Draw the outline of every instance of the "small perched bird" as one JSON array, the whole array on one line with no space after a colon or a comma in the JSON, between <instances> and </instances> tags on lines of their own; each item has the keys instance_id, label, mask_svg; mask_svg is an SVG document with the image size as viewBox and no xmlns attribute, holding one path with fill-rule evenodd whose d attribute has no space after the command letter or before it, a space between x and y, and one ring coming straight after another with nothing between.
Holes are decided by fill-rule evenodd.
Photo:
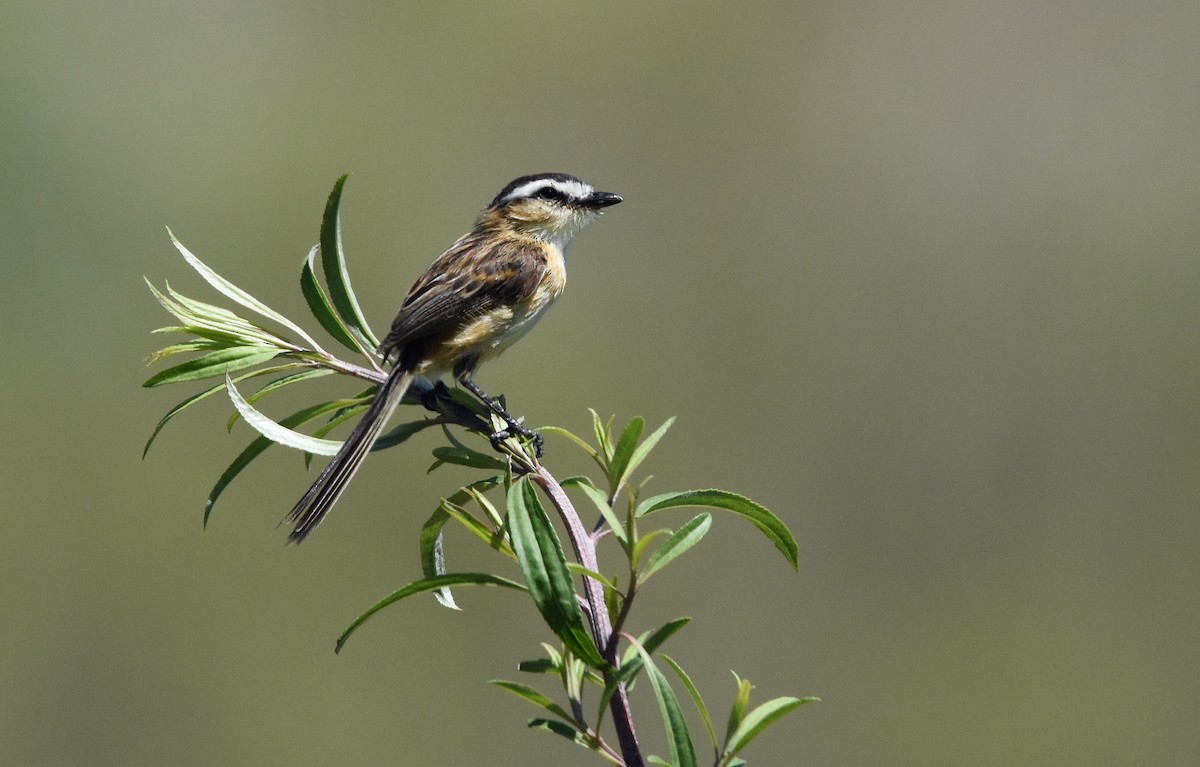
<instances>
[{"instance_id":1,"label":"small perched bird","mask_svg":"<svg viewBox=\"0 0 1200 767\"><path fill-rule=\"evenodd\" d=\"M542 173L518 178L503 188L476 220L474 227L439 256L409 290L378 352L394 364L388 378L379 388L369 408L329 464L288 514L287 520L296 523L287 540L298 543L315 529L334 505L380 435L386 423L414 381L434 381L448 373L508 422L512 433L532 435L474 383L473 373L482 362L498 355L529 331L564 289L566 277L564 254L572 238L605 208L623 201L619 195L599 191L573 176L560 173ZM500 432L496 438L511 436L510 432Z\"/></svg>"}]
</instances>

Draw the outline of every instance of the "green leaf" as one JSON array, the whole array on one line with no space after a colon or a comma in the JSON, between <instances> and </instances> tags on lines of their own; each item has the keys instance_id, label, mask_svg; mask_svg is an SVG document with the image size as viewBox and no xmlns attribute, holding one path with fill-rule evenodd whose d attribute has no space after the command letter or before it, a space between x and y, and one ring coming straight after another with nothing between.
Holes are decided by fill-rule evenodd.
<instances>
[{"instance_id":1,"label":"green leaf","mask_svg":"<svg viewBox=\"0 0 1200 767\"><path fill-rule=\"evenodd\" d=\"M566 567L573 573L580 576L592 578L602 585L606 591L618 591L618 588L612 579L594 570L589 569L573 562L567 562Z\"/></svg>"},{"instance_id":2,"label":"green leaf","mask_svg":"<svg viewBox=\"0 0 1200 767\"><path fill-rule=\"evenodd\" d=\"M466 486L442 501L422 528L419 541L423 576L429 578L445 574L443 551L443 527L450 519L454 518L495 549L514 561L516 556L502 535L494 532L460 506L472 498L481 497L480 490L490 489L499 483L498 478L487 478ZM448 608L458 610L449 588L444 588L433 592L437 601Z\"/></svg>"},{"instance_id":3,"label":"green leaf","mask_svg":"<svg viewBox=\"0 0 1200 767\"><path fill-rule=\"evenodd\" d=\"M379 347L379 341L371 331L365 319L351 286L342 245L339 210L340 202L347 174L338 179L328 199L320 231L320 249L322 269L333 306L351 333L361 344L360 349L365 356L370 356L367 350L373 350Z\"/></svg>"},{"instance_id":4,"label":"green leaf","mask_svg":"<svg viewBox=\"0 0 1200 767\"><path fill-rule=\"evenodd\" d=\"M581 475L567 478L560 483L563 487L578 487L593 503L612 531L614 535L621 544L623 548L627 548L627 535L623 525L613 511L604 492L597 488L590 478Z\"/></svg>"},{"instance_id":5,"label":"green leaf","mask_svg":"<svg viewBox=\"0 0 1200 767\"><path fill-rule=\"evenodd\" d=\"M711 743L715 753L718 747L716 734L708 708L704 702L698 689L689 676L677 662L663 653L662 659L667 662L680 678L688 691L702 719Z\"/></svg>"},{"instance_id":6,"label":"green leaf","mask_svg":"<svg viewBox=\"0 0 1200 767\"><path fill-rule=\"evenodd\" d=\"M454 573L413 582L390 594L365 612L352 622L337 640L335 652L340 652L348 638L366 621L385 607L413 595L457 585L490 585L521 590L526 590L522 584L502 577L486 573Z\"/></svg>"},{"instance_id":7,"label":"green leaf","mask_svg":"<svg viewBox=\"0 0 1200 767\"><path fill-rule=\"evenodd\" d=\"M560 706L544 694L529 686L514 682L503 680L489 680L489 684L499 687L552 713L561 719L575 726L574 718Z\"/></svg>"},{"instance_id":8,"label":"green leaf","mask_svg":"<svg viewBox=\"0 0 1200 767\"><path fill-rule=\"evenodd\" d=\"M669 683L652 661L648 652L639 649L658 702L665 727L670 751L671 762L679 767L697 767L697 761L694 748L686 722L676 697Z\"/></svg>"},{"instance_id":9,"label":"green leaf","mask_svg":"<svg viewBox=\"0 0 1200 767\"><path fill-rule=\"evenodd\" d=\"M444 564L443 541L442 529L451 517L439 506L422 527L419 539L423 575L426 579L444 575L446 571ZM459 610L457 605L449 588L441 588L433 592L436 601L448 609Z\"/></svg>"},{"instance_id":10,"label":"green leaf","mask_svg":"<svg viewBox=\"0 0 1200 767\"><path fill-rule=\"evenodd\" d=\"M216 501L226 487L251 462L275 442L261 436L250 443L234 460L217 481L207 499L204 514L204 525L206 526ZM345 405L343 400L334 400L305 408L280 421L280 425L289 428L297 426Z\"/></svg>"},{"instance_id":11,"label":"green leaf","mask_svg":"<svg viewBox=\"0 0 1200 767\"><path fill-rule=\"evenodd\" d=\"M169 282L164 282L166 292L159 291L149 279L144 277L146 283L157 300L168 312L186 323L193 320L198 320L204 322L227 323L235 323L239 326L250 324L237 315L225 308L193 300L179 294L170 287Z\"/></svg>"},{"instance_id":12,"label":"green leaf","mask_svg":"<svg viewBox=\"0 0 1200 767\"><path fill-rule=\"evenodd\" d=\"M202 351L208 351L223 348L221 343L208 339L197 340L179 343L168 346L154 352L146 357L146 366L152 366L175 354Z\"/></svg>"},{"instance_id":13,"label":"green leaf","mask_svg":"<svg viewBox=\"0 0 1200 767\"><path fill-rule=\"evenodd\" d=\"M569 440L586 452L590 456L594 459L598 459L598 452L582 439L573 433L563 428L555 426L542 426L537 430L543 433L557 434Z\"/></svg>"},{"instance_id":14,"label":"green leaf","mask_svg":"<svg viewBox=\"0 0 1200 767\"><path fill-rule=\"evenodd\" d=\"M324 367L318 369L306 369L271 381L259 388L247 401L254 402L271 393L283 388L302 381L332 375L335 371Z\"/></svg>"},{"instance_id":15,"label":"green leaf","mask_svg":"<svg viewBox=\"0 0 1200 767\"><path fill-rule=\"evenodd\" d=\"M627 477L633 474L673 424L676 418L672 417L666 421L639 445L633 452L625 471Z\"/></svg>"},{"instance_id":16,"label":"green leaf","mask_svg":"<svg viewBox=\"0 0 1200 767\"><path fill-rule=\"evenodd\" d=\"M484 512L496 530L500 531L504 526L503 516L490 500L484 495L484 491L493 487L500 481L496 478L490 478L464 487L463 491L467 493Z\"/></svg>"},{"instance_id":17,"label":"green leaf","mask_svg":"<svg viewBox=\"0 0 1200 767\"><path fill-rule=\"evenodd\" d=\"M325 353L318 343L300 327L215 272L183 246L168 227L168 233L174 245L188 263L215 289L232 300L264 317L288 328L312 345L313 350Z\"/></svg>"},{"instance_id":18,"label":"green leaf","mask_svg":"<svg viewBox=\"0 0 1200 767\"><path fill-rule=\"evenodd\" d=\"M606 665L585 625L559 539L527 476L523 476L513 482L508 493L508 527L511 540L531 595L545 622L570 650L591 667L602 668Z\"/></svg>"},{"instance_id":19,"label":"green leaf","mask_svg":"<svg viewBox=\"0 0 1200 767\"><path fill-rule=\"evenodd\" d=\"M555 646L545 642L539 643L547 654L548 659L555 665L555 668L562 668L564 663L564 658L562 653Z\"/></svg>"},{"instance_id":20,"label":"green leaf","mask_svg":"<svg viewBox=\"0 0 1200 767\"><path fill-rule=\"evenodd\" d=\"M788 697L779 697L761 704L743 718L737 728L727 740L727 744L723 757L723 761L735 756L767 727L794 709L806 703L820 700L813 697L802 698Z\"/></svg>"},{"instance_id":21,"label":"green leaf","mask_svg":"<svg viewBox=\"0 0 1200 767\"><path fill-rule=\"evenodd\" d=\"M526 660L518 663L518 670L528 673L553 674L557 674L561 670L559 665L556 665L553 660L546 658L540 658L536 659Z\"/></svg>"},{"instance_id":22,"label":"green leaf","mask_svg":"<svg viewBox=\"0 0 1200 767\"><path fill-rule=\"evenodd\" d=\"M727 726L726 739L726 744L730 743L733 734L740 725L742 721L749 704L749 699L753 686L748 680L739 678L734 672L738 687L731 707Z\"/></svg>"},{"instance_id":23,"label":"green leaf","mask_svg":"<svg viewBox=\"0 0 1200 767\"><path fill-rule=\"evenodd\" d=\"M278 378L265 384L246 399L248 403L253 403L278 390L295 383L313 378L326 376L332 374L333 370L326 368L307 369ZM241 415L236 410L228 420L226 426L227 431L231 431L233 426Z\"/></svg>"},{"instance_id":24,"label":"green leaf","mask_svg":"<svg viewBox=\"0 0 1200 767\"><path fill-rule=\"evenodd\" d=\"M683 526L677 531L652 554L645 568L640 575L640 580L644 583L654 573L671 562L680 555L698 543L708 531L711 525L711 514L702 512Z\"/></svg>"},{"instance_id":25,"label":"green leaf","mask_svg":"<svg viewBox=\"0 0 1200 767\"><path fill-rule=\"evenodd\" d=\"M280 349L258 346L241 346L209 352L179 365L161 371L144 382L142 387L151 388L168 384L195 381L219 376L261 364L279 355Z\"/></svg>"},{"instance_id":26,"label":"green leaf","mask_svg":"<svg viewBox=\"0 0 1200 767\"><path fill-rule=\"evenodd\" d=\"M437 460L429 470L429 472L443 464L452 464L474 468L504 471L507 467L506 463L492 456L463 447L440 446L433 449L432 453Z\"/></svg>"},{"instance_id":27,"label":"green leaf","mask_svg":"<svg viewBox=\"0 0 1200 767\"><path fill-rule=\"evenodd\" d=\"M192 324L188 324L183 326L162 328L151 331L155 333L174 332L188 334L212 341L213 349L219 349L246 346L255 346L265 348L271 347L278 348L282 351L291 351L266 340L260 335L251 335L240 332L236 333L231 330L215 329L211 327Z\"/></svg>"},{"instance_id":28,"label":"green leaf","mask_svg":"<svg viewBox=\"0 0 1200 767\"><path fill-rule=\"evenodd\" d=\"M166 413L160 420L154 429L144 448L143 455L144 459L151 445L165 425L175 416L192 405L214 394L226 391L223 383L205 390L182 401ZM235 377L235 382L258 376L267 375L296 368L290 364L260 369Z\"/></svg>"},{"instance_id":29,"label":"green leaf","mask_svg":"<svg viewBox=\"0 0 1200 767\"><path fill-rule=\"evenodd\" d=\"M218 331L233 334L244 339L243 343L269 345L292 350L302 349L290 343L271 330L245 319L225 308L189 298L173 290L167 282L166 289L171 304L167 307L173 313L188 323Z\"/></svg>"},{"instance_id":30,"label":"green leaf","mask_svg":"<svg viewBox=\"0 0 1200 767\"><path fill-rule=\"evenodd\" d=\"M614 575L610 578L614 588L604 590L604 596L605 608L609 617L610 623L616 623L619 619L620 612L624 605L625 601L625 594L619 590L619 577Z\"/></svg>"},{"instance_id":31,"label":"green leaf","mask_svg":"<svg viewBox=\"0 0 1200 767\"><path fill-rule=\"evenodd\" d=\"M593 428L597 441L601 466L607 471L613 453L610 441L609 428L612 418L607 425L602 422L597 412L589 407L589 411L592 417Z\"/></svg>"},{"instance_id":32,"label":"green leaf","mask_svg":"<svg viewBox=\"0 0 1200 767\"><path fill-rule=\"evenodd\" d=\"M437 418L413 422L400 424L382 435L376 442L372 450L381 450L396 446L406 441L414 435L427 428L445 423Z\"/></svg>"},{"instance_id":33,"label":"green leaf","mask_svg":"<svg viewBox=\"0 0 1200 767\"><path fill-rule=\"evenodd\" d=\"M508 545L501 531L491 529L488 525L474 516L465 507L443 499L439 508L459 522L470 532L496 551L512 559L516 559L515 551Z\"/></svg>"},{"instance_id":34,"label":"green leaf","mask_svg":"<svg viewBox=\"0 0 1200 767\"><path fill-rule=\"evenodd\" d=\"M726 491L715 489L707 489L663 494L642 501L637 507L636 516L640 517L663 509L689 506L713 508L730 511L747 519L766 535L776 547L787 559L794 569L798 570L798 545L785 524L769 510L746 497Z\"/></svg>"},{"instance_id":35,"label":"green leaf","mask_svg":"<svg viewBox=\"0 0 1200 767\"><path fill-rule=\"evenodd\" d=\"M647 653L652 653L670 637L690 622L691 617L681 617L670 621L652 632L644 635L638 640L639 644L627 653L620 668L608 678L601 696L599 706L599 716L601 720L607 710L609 701L621 684L630 684L640 672L643 666L642 649Z\"/></svg>"},{"instance_id":36,"label":"green leaf","mask_svg":"<svg viewBox=\"0 0 1200 767\"><path fill-rule=\"evenodd\" d=\"M371 402L371 398L358 399L359 403L341 409L332 416L326 423L314 430L312 437L324 437L340 425L361 416L363 412L369 409Z\"/></svg>"},{"instance_id":37,"label":"green leaf","mask_svg":"<svg viewBox=\"0 0 1200 767\"><path fill-rule=\"evenodd\" d=\"M251 406L240 394L227 374L226 386L231 401L247 423L265 437L275 443L312 453L322 455L335 455L342 446L342 441L318 439L293 430L275 422Z\"/></svg>"},{"instance_id":38,"label":"green leaf","mask_svg":"<svg viewBox=\"0 0 1200 767\"><path fill-rule=\"evenodd\" d=\"M303 262L301 276L301 290L312 314L331 337L352 351L361 352L362 348L350 334L349 330L334 310L324 290L319 284L313 268L314 260L319 251L319 246L313 246ZM373 359L370 355L366 355L368 359Z\"/></svg>"},{"instance_id":39,"label":"green leaf","mask_svg":"<svg viewBox=\"0 0 1200 767\"><path fill-rule=\"evenodd\" d=\"M592 748L585 733L576 726L557 720L539 717L528 720L529 729L540 729L557 734L577 744L588 748Z\"/></svg>"},{"instance_id":40,"label":"green leaf","mask_svg":"<svg viewBox=\"0 0 1200 767\"><path fill-rule=\"evenodd\" d=\"M668 535L673 534L671 530L663 528L644 533L640 536L632 548L630 555L630 561L635 568L640 567L641 560L645 552L656 538L663 535Z\"/></svg>"},{"instance_id":41,"label":"green leaf","mask_svg":"<svg viewBox=\"0 0 1200 767\"><path fill-rule=\"evenodd\" d=\"M629 421L618 440L609 462L608 476L609 482L609 499L614 498L624 483L628 465L644 427L644 420L640 417L634 417Z\"/></svg>"}]
</instances>

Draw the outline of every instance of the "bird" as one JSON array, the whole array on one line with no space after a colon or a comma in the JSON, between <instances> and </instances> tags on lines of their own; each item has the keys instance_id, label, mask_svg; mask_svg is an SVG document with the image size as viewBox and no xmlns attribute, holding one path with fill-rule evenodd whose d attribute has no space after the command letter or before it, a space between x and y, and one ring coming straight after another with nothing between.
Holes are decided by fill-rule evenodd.
<instances>
[{"instance_id":1,"label":"bird","mask_svg":"<svg viewBox=\"0 0 1200 767\"><path fill-rule=\"evenodd\" d=\"M507 184L478 216L472 229L447 248L411 286L377 352L393 367L364 414L330 462L284 519L294 524L287 541L299 544L320 524L343 493L408 390L417 382L427 385L448 374L507 422L511 431L493 434L493 441L516 434L533 436L474 382L474 373L481 363L493 359L526 334L560 296L566 283L565 253L572 239L607 208L623 201L620 195L600 191L571 174L540 173L520 177Z\"/></svg>"}]
</instances>

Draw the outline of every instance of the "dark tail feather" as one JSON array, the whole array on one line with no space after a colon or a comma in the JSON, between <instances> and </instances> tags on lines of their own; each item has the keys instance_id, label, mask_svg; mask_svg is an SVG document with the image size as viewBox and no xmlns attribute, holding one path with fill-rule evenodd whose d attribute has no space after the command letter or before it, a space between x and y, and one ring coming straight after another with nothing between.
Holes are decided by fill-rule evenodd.
<instances>
[{"instance_id":1,"label":"dark tail feather","mask_svg":"<svg viewBox=\"0 0 1200 767\"><path fill-rule=\"evenodd\" d=\"M299 543L318 526L339 498L381 434L384 427L412 382L414 377L405 365L398 364L381 386L369 408L341 448L304 495L287 515L286 520L296 523L288 538L288 543Z\"/></svg>"}]
</instances>

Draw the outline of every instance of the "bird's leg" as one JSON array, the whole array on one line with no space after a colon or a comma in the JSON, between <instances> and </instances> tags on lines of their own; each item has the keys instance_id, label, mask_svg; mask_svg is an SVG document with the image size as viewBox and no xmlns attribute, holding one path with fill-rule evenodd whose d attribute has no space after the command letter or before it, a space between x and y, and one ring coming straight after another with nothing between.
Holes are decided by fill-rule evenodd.
<instances>
[{"instance_id":1,"label":"bird's leg","mask_svg":"<svg viewBox=\"0 0 1200 767\"><path fill-rule=\"evenodd\" d=\"M435 412L440 412L439 403L448 397L448 390L444 382L438 380L432 386L421 393L421 402L426 409Z\"/></svg>"},{"instance_id":2,"label":"bird's leg","mask_svg":"<svg viewBox=\"0 0 1200 767\"><path fill-rule=\"evenodd\" d=\"M541 434L527 428L518 420L510 414L506 410L498 401L487 394L475 383L469 374L461 374L458 381L469 391L491 410L502 418L508 424L508 429L493 433L490 437L493 447L498 449L499 443L513 435L517 435L532 440L535 448L536 454L539 459L543 454L543 438Z\"/></svg>"},{"instance_id":3,"label":"bird's leg","mask_svg":"<svg viewBox=\"0 0 1200 767\"><path fill-rule=\"evenodd\" d=\"M456 400L444 382L439 380L419 394L420 401L426 409L438 415L450 423L455 423L468 429L486 433L490 427L490 420L485 418Z\"/></svg>"}]
</instances>

